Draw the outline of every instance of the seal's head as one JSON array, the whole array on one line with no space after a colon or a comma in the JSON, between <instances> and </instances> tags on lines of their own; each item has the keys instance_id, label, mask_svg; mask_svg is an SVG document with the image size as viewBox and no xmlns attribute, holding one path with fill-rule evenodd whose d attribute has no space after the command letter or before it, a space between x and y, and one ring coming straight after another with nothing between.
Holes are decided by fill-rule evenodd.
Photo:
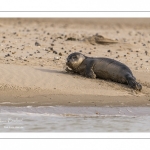
<instances>
[{"instance_id":1,"label":"seal's head","mask_svg":"<svg viewBox=\"0 0 150 150\"><path fill-rule=\"evenodd\" d=\"M83 55L83 54L76 52L71 54L70 54L67 59L66 65L73 70L76 70L86 57L86 56Z\"/></svg>"}]
</instances>

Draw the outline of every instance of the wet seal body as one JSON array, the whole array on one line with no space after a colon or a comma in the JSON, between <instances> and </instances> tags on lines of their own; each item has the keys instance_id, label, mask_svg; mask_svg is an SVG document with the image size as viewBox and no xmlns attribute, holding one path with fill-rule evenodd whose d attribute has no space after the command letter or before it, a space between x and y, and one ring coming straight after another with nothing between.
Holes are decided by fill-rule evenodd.
<instances>
[{"instance_id":1,"label":"wet seal body","mask_svg":"<svg viewBox=\"0 0 150 150\"><path fill-rule=\"evenodd\" d=\"M133 75L130 69L124 64L118 61L108 58L104 58L100 57L98 58L88 57L80 53L75 52L75 53L70 54L67 59L66 65L68 66L66 69L67 72L77 73L83 76L90 78L98 78L115 81L120 83L127 84L132 88L136 90L141 91L142 87L137 81L136 83L136 79Z\"/></svg>"}]
</instances>

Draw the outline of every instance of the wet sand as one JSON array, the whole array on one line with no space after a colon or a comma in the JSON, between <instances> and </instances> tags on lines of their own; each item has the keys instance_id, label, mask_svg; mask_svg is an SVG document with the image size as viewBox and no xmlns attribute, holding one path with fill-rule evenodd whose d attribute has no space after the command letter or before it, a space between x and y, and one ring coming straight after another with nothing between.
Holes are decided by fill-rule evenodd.
<instances>
[{"instance_id":1,"label":"wet sand","mask_svg":"<svg viewBox=\"0 0 150 150\"><path fill-rule=\"evenodd\" d=\"M0 45L1 49L0 54L0 70L1 68L0 77L0 106L56 106L60 105L65 106L111 106L109 107L118 106L150 106L150 82L149 78L150 72L150 53L149 49L150 45L150 19L95 19L97 18L89 19L60 19L0 19L0 32L2 36L0 38ZM137 92L131 89L126 85L98 79L88 79L81 76L67 73L64 68L67 56L73 52L80 52L91 57L106 57L114 59L126 64L132 71L138 82L142 84L143 88L141 92ZM97 33L118 43L105 45L85 40Z\"/></svg>"}]
</instances>

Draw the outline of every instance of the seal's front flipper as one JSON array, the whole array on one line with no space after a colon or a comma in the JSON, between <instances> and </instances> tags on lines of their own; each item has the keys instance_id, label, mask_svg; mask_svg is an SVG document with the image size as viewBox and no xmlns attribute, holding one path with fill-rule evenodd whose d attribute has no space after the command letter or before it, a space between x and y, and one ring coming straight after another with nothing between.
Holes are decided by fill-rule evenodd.
<instances>
[{"instance_id":1,"label":"seal's front flipper","mask_svg":"<svg viewBox=\"0 0 150 150\"><path fill-rule=\"evenodd\" d=\"M69 69L67 66L65 69L68 73L74 73L74 71Z\"/></svg>"},{"instance_id":2,"label":"seal's front flipper","mask_svg":"<svg viewBox=\"0 0 150 150\"><path fill-rule=\"evenodd\" d=\"M95 79L96 78L96 74L92 71L94 70L92 70L86 74L86 77Z\"/></svg>"},{"instance_id":3,"label":"seal's front flipper","mask_svg":"<svg viewBox=\"0 0 150 150\"><path fill-rule=\"evenodd\" d=\"M90 62L89 65L86 66L86 74L85 75L86 77L95 79L96 77L96 75L93 70L94 62Z\"/></svg>"},{"instance_id":4,"label":"seal's front flipper","mask_svg":"<svg viewBox=\"0 0 150 150\"><path fill-rule=\"evenodd\" d=\"M130 87L136 90L141 91L142 89L142 87L140 83L136 82L135 78L133 77L127 76L127 81Z\"/></svg>"}]
</instances>

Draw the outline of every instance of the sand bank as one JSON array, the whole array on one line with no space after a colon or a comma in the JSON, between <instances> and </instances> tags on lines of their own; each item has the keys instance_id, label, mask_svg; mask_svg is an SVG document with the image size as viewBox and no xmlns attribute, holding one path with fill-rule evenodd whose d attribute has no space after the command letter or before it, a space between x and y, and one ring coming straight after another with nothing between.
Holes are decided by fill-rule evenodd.
<instances>
[{"instance_id":1,"label":"sand bank","mask_svg":"<svg viewBox=\"0 0 150 150\"><path fill-rule=\"evenodd\" d=\"M150 23L149 19L0 19L0 32L2 36L0 38L0 77L0 105L19 106L29 106L27 105L38 106L60 105L67 106L150 106L150 79L149 81L150 69L149 67L150 63L150 53L149 49L150 45ZM143 88L141 92L137 92L131 89L126 85L119 84L114 82L97 79L94 80L85 78L78 75L68 74L64 69L66 58L71 52L80 52L88 56L95 57L106 57L115 59L129 66L137 80L142 84ZM116 44L104 45L96 43L92 44L89 42L83 40L97 33L112 40L119 41Z\"/></svg>"}]
</instances>

